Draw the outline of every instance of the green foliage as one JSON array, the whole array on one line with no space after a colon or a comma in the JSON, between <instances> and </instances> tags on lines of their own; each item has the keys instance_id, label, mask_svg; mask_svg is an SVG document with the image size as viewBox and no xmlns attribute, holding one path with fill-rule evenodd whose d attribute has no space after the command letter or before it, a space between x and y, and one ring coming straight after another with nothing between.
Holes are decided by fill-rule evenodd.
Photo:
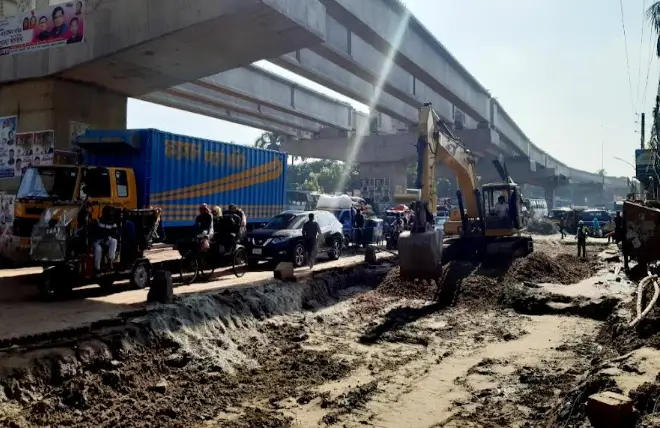
<instances>
[{"instance_id":1,"label":"green foliage","mask_svg":"<svg viewBox=\"0 0 660 428\"><path fill-rule=\"evenodd\" d=\"M255 141L254 145L255 147L270 150L278 151L282 151L282 145L286 137L285 135L277 133L269 132L265 132ZM305 158L298 156L293 156L289 155L292 164L296 161L304 161Z\"/></svg>"},{"instance_id":2,"label":"green foliage","mask_svg":"<svg viewBox=\"0 0 660 428\"><path fill-rule=\"evenodd\" d=\"M289 170L287 176L288 187L292 189L305 190L323 192L332 192L336 191L347 192L359 187L359 173L357 167L351 164L348 165L339 161L323 160L317 161L303 162L289 166ZM344 174L349 174L345 181L346 185L341 189L335 189Z\"/></svg>"}]
</instances>

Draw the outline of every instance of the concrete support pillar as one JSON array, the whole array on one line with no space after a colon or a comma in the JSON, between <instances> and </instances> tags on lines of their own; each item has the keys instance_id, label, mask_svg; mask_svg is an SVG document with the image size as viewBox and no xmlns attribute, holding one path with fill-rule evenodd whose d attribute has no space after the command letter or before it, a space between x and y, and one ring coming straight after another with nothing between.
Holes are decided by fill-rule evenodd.
<instances>
[{"instance_id":1,"label":"concrete support pillar","mask_svg":"<svg viewBox=\"0 0 660 428\"><path fill-rule=\"evenodd\" d=\"M94 86L51 78L46 78L0 85L0 116L18 116L18 132L31 132L53 130L55 135L55 150L71 150L71 121L87 125L93 129L126 129L126 96L105 90ZM18 186L18 179L0 180L0 190L15 191Z\"/></svg>"},{"instance_id":2,"label":"concrete support pillar","mask_svg":"<svg viewBox=\"0 0 660 428\"><path fill-rule=\"evenodd\" d=\"M545 194L546 203L548 208L548 210L550 210L554 209L555 196L556 188L557 190L557 185L553 183L549 183L543 186L543 187Z\"/></svg>"},{"instance_id":3,"label":"concrete support pillar","mask_svg":"<svg viewBox=\"0 0 660 428\"><path fill-rule=\"evenodd\" d=\"M376 162L360 163L359 170L362 186L361 190L363 197L370 198L376 203L390 203L395 193L405 193L408 185L406 177L407 162L399 162Z\"/></svg>"}]
</instances>

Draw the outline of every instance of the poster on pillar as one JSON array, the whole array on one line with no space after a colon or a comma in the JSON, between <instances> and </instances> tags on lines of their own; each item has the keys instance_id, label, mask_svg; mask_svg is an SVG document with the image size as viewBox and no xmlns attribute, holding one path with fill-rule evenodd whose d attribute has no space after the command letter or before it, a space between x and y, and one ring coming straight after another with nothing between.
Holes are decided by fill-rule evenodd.
<instances>
[{"instance_id":1,"label":"poster on pillar","mask_svg":"<svg viewBox=\"0 0 660 428\"><path fill-rule=\"evenodd\" d=\"M78 0L50 6L45 8L22 13L12 16L0 18L0 56L3 56L48 49L54 47L81 43L85 40L84 35L84 18L85 4L83 0Z\"/></svg>"},{"instance_id":2,"label":"poster on pillar","mask_svg":"<svg viewBox=\"0 0 660 428\"><path fill-rule=\"evenodd\" d=\"M0 235L10 226L13 224L14 203L15 195L7 194L4 192L0 192Z\"/></svg>"},{"instance_id":3,"label":"poster on pillar","mask_svg":"<svg viewBox=\"0 0 660 428\"><path fill-rule=\"evenodd\" d=\"M16 141L16 148L10 150L10 155L14 158L12 162L14 166L14 177L20 177L26 169L32 166L49 165L53 165L54 147L54 130L46 130L44 131L30 132L17 134Z\"/></svg>"},{"instance_id":4,"label":"poster on pillar","mask_svg":"<svg viewBox=\"0 0 660 428\"><path fill-rule=\"evenodd\" d=\"M69 150L75 149L76 145L76 139L87 131L91 129L91 125L79 122L74 121L70 121L69 131L70 139L69 146Z\"/></svg>"},{"instance_id":5,"label":"poster on pillar","mask_svg":"<svg viewBox=\"0 0 660 428\"><path fill-rule=\"evenodd\" d=\"M18 121L16 116L12 116L8 117L0 117L0 178L14 178L14 162L15 160L14 151L16 140L16 133Z\"/></svg>"}]
</instances>

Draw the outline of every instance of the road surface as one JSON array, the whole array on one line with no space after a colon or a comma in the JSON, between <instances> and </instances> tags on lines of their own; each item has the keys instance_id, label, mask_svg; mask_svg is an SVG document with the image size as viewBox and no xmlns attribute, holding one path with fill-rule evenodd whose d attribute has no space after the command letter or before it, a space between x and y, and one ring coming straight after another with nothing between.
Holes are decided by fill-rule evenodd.
<instances>
[{"instance_id":1,"label":"road surface","mask_svg":"<svg viewBox=\"0 0 660 428\"><path fill-rule=\"evenodd\" d=\"M38 301L35 283L41 268L24 268L0 271L0 339L25 336L77 327L96 321L112 318L123 312L145 308L148 289L140 290L129 289L126 284L116 284L116 293L108 294L95 285L75 290L70 298L64 301L48 302ZM243 287L255 285L273 278L272 270L259 270L246 273L242 278L235 278L230 269L217 272L211 281L193 284L188 286L179 286L175 283L175 295L205 292L227 287ZM313 272L360 263L365 259L363 254L355 255L349 254L336 261L319 260L318 264L314 266ZM175 251L166 250L149 258L153 261L163 261L178 257ZM173 280L178 281L178 273L173 273ZM306 272L310 268L304 267L297 271Z\"/></svg>"}]
</instances>

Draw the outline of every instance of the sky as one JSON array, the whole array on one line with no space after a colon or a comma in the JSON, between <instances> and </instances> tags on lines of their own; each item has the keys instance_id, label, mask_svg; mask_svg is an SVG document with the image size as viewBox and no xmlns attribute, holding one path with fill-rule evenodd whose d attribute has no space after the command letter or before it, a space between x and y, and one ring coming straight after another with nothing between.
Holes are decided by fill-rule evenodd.
<instances>
[{"instance_id":1,"label":"sky","mask_svg":"<svg viewBox=\"0 0 660 428\"><path fill-rule=\"evenodd\" d=\"M647 114L647 139L650 134L651 115L660 74L659 59L654 56L656 37L643 13L652 0L623 0L623 15L619 0L434 0L404 0L406 6L500 103L532 142L569 166L593 172L604 168L608 175L633 176L634 150L640 146L639 113ZM149 127L216 140L252 144L262 131L247 127L132 99L128 103L128 128ZM342 100L352 102L358 110L365 111L364 106L262 60L258 65Z\"/></svg>"}]
</instances>

